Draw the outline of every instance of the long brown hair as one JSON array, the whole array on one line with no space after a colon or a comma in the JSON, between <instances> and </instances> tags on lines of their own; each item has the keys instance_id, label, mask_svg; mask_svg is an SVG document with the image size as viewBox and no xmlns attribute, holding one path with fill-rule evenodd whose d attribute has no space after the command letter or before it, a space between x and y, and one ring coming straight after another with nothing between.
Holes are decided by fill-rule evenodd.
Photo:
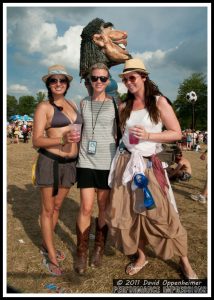
<instances>
[{"instance_id":1,"label":"long brown hair","mask_svg":"<svg viewBox=\"0 0 214 300\"><path fill-rule=\"evenodd\" d=\"M145 90L145 107L148 111L151 121L157 124L159 120L160 116L160 114L158 109L156 105L156 98L155 96L159 95L163 95L160 91L157 85L151 80L150 79L148 75L142 73L136 72L139 73L142 77L146 77L146 81L144 82ZM120 124L122 131L125 127L126 121L130 116L133 107L133 103L135 98L133 94L129 91L128 91L124 101L126 105L125 106L121 111L120 114ZM165 97L170 104L171 104L170 100L166 97Z\"/></svg>"}]
</instances>

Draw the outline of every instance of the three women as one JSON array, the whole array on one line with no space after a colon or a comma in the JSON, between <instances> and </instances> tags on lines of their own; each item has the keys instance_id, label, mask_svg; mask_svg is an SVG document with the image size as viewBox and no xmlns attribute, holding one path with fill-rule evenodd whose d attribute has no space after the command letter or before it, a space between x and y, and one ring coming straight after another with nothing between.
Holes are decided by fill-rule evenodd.
<instances>
[{"instance_id":1,"label":"three women","mask_svg":"<svg viewBox=\"0 0 214 300\"><path fill-rule=\"evenodd\" d=\"M127 275L133 275L140 271L148 262L145 253L145 244L151 244L157 256L163 259L168 259L175 255L179 256L182 270L185 276L190 279L198 278L190 265L187 255L187 233L180 221L174 198L166 172L161 162L158 158L158 154L161 150L161 143L172 142L181 138L181 128L168 99L162 95L155 83L150 80L143 61L136 59L131 59L126 62L121 78L128 90L126 100L120 105L120 120L123 133L122 141L116 152L116 133L114 100L106 94L105 90L109 82L109 70L104 64L97 63L91 67L89 79L93 90L92 96L87 97L81 101L81 112L84 123L77 167L77 186L80 190L81 202L76 224L77 238L77 258L75 264L75 270L80 274L85 273L87 267L88 247L92 211L96 192L99 212L96 221L96 232L94 252L90 263L92 267L100 267L108 230L108 225L116 247L120 248L127 255L137 254L137 259L126 267ZM64 97L72 77L63 69L64 73L51 73L43 77L49 91L49 103L40 103L35 114L34 139L34 145L43 149L40 154L37 173L41 168L48 169L41 161L50 161L45 155L50 151L53 155L74 160L70 163L75 163L78 151L79 136L75 136L68 131L68 125L76 120L82 122L81 118L73 105L68 104ZM74 165L70 165L70 180L58 187L58 196L52 194L56 187L53 178L47 182L42 179L37 182L41 187L42 197L42 207L41 222L43 237L43 245L48 249L49 265L56 274L60 274L61 270L58 265L57 253L53 245L53 231L57 221L59 209L70 185L74 182ZM132 184L138 175L145 177L151 197L154 203L151 209L147 209L142 203L145 196L145 191L142 187ZM60 105L68 117L61 115L62 111L58 111ZM53 114L58 116L52 124ZM42 136L45 129L47 133L47 137ZM43 170L38 177L42 177Z\"/></svg>"}]
</instances>

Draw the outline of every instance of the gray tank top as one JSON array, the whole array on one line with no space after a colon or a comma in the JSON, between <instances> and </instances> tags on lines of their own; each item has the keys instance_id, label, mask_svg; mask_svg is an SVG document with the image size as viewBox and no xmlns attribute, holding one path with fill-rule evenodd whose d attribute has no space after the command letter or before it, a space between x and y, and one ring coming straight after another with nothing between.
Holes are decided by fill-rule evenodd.
<instances>
[{"instance_id":1,"label":"gray tank top","mask_svg":"<svg viewBox=\"0 0 214 300\"><path fill-rule=\"evenodd\" d=\"M109 99L106 99L102 106L102 102L96 101L92 101L92 110L91 109L91 97L86 97L83 101L82 111L83 123L83 127L79 155L79 160L76 167L83 168L87 168L99 170L109 170L111 163L116 151L115 136L115 132L116 128L115 123L115 111L114 107L113 100ZM87 149L89 140L92 140L92 112L93 110L93 126L97 116L96 126L95 124L93 140L97 142L96 150L96 154L88 154Z\"/></svg>"}]
</instances>

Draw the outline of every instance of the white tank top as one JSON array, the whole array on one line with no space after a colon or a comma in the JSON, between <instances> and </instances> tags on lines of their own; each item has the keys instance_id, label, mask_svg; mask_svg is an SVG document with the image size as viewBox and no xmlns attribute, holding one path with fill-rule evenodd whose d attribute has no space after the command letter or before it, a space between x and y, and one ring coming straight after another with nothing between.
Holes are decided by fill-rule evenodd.
<instances>
[{"instance_id":1,"label":"white tank top","mask_svg":"<svg viewBox=\"0 0 214 300\"><path fill-rule=\"evenodd\" d=\"M143 156L150 156L153 154L158 153L162 151L162 144L160 143L155 142L151 141L139 140L139 144L130 144L129 141L129 127L133 127L135 125L142 125L148 133L158 133L162 132L163 123L160 120L156 125L155 123L151 121L148 111L144 107L144 109L133 111L131 112L130 117L126 122L125 130L122 139L126 147L130 152L134 152L136 150L140 150ZM159 96L157 97L156 95L156 100L158 100Z\"/></svg>"}]
</instances>

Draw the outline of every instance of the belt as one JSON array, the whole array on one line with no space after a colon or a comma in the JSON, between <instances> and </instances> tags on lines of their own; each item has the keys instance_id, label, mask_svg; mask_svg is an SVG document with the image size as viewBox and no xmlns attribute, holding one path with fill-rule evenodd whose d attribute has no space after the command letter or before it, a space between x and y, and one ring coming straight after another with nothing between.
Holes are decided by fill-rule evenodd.
<instances>
[{"instance_id":1,"label":"belt","mask_svg":"<svg viewBox=\"0 0 214 300\"><path fill-rule=\"evenodd\" d=\"M132 153L124 146L126 145L122 145L122 147L119 147L119 150L122 154L124 150L125 151L129 153L130 154ZM151 159L151 156L142 156L147 159Z\"/></svg>"},{"instance_id":2,"label":"belt","mask_svg":"<svg viewBox=\"0 0 214 300\"><path fill-rule=\"evenodd\" d=\"M59 177L58 166L59 162L61 164L65 164L70 162L74 162L77 161L78 157L78 156L74 158L72 157L73 158L66 157L62 157L58 155L52 153L43 148L41 148L37 151L40 153L44 155L53 160L54 160L53 167L53 177L54 175L53 191L52 196L56 196L58 193L58 181Z\"/></svg>"}]
</instances>

